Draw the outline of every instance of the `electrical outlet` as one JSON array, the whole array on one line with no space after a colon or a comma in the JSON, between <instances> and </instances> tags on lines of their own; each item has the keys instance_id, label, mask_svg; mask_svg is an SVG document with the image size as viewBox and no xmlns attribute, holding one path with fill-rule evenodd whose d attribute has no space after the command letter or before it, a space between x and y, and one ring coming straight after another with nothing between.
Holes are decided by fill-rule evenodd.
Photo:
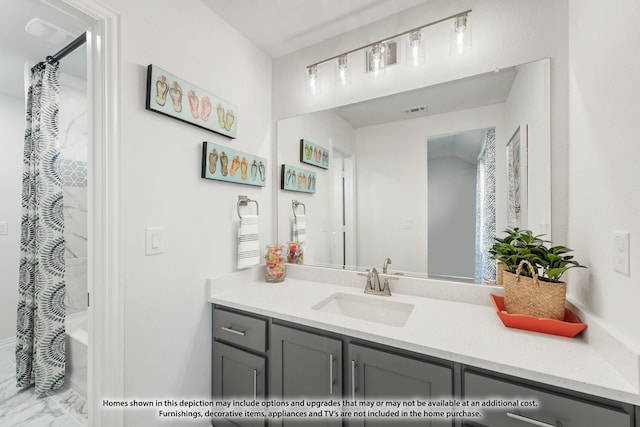
<instances>
[{"instance_id":1,"label":"electrical outlet","mask_svg":"<svg viewBox=\"0 0 640 427\"><path fill-rule=\"evenodd\" d=\"M8 225L7 221L0 221L0 235L7 235L8 233Z\"/></svg>"},{"instance_id":2,"label":"electrical outlet","mask_svg":"<svg viewBox=\"0 0 640 427\"><path fill-rule=\"evenodd\" d=\"M629 276L630 274L630 232L613 232L613 269L616 271Z\"/></svg>"}]
</instances>

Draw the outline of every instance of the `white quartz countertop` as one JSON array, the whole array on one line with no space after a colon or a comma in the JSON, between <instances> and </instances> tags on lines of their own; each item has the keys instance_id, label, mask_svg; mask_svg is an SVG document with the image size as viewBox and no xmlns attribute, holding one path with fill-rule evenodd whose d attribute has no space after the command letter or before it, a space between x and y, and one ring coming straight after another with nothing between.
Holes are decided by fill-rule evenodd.
<instances>
[{"instance_id":1,"label":"white quartz countertop","mask_svg":"<svg viewBox=\"0 0 640 427\"><path fill-rule=\"evenodd\" d=\"M640 405L640 392L591 345L581 337L569 338L508 328L503 325L492 306L475 304L396 293L389 297L365 295L362 288L317 282L294 278L288 278L282 283L267 283L261 280L218 281L211 279L209 302L233 308L379 343L415 352L577 391L637 405ZM357 295L372 299L387 298L391 300L409 303L415 306L405 325L397 327L314 310L313 306L337 292Z\"/></svg>"}]
</instances>

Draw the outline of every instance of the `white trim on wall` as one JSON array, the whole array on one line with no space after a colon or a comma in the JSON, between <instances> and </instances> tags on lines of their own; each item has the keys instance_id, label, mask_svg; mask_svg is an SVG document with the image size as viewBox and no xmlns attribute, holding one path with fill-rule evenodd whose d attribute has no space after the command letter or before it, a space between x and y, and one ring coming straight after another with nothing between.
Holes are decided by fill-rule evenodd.
<instances>
[{"instance_id":1,"label":"white trim on wall","mask_svg":"<svg viewBox=\"0 0 640 427\"><path fill-rule=\"evenodd\" d=\"M89 412L89 425L95 427L120 427L124 425L124 414L122 410L103 407L103 399L120 400L124 399L124 301L123 222L122 179L120 139L120 39L119 14L92 0L41 0L79 19L88 24L88 96L90 109L89 120L91 139L89 146L88 227L88 287L91 297L89 312L88 408Z\"/></svg>"}]
</instances>

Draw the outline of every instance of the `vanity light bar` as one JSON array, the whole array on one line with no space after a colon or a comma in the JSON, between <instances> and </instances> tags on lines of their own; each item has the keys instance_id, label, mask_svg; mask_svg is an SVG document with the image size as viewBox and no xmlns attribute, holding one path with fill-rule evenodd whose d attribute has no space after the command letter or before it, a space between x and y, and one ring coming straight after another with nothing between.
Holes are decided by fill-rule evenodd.
<instances>
[{"instance_id":1,"label":"vanity light bar","mask_svg":"<svg viewBox=\"0 0 640 427\"><path fill-rule=\"evenodd\" d=\"M382 43L423 29L443 22L459 18L460 17L465 17L472 12L472 8L447 17L422 25L388 37L367 44L317 62L309 65L305 68L310 69L325 63L356 52L370 47L374 45Z\"/></svg>"}]
</instances>

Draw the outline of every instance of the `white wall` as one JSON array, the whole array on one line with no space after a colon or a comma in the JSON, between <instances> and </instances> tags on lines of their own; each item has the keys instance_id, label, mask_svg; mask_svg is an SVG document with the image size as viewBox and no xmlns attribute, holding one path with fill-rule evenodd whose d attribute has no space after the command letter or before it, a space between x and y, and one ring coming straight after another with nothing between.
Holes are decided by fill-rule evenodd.
<instances>
[{"instance_id":1,"label":"white wall","mask_svg":"<svg viewBox=\"0 0 640 427\"><path fill-rule=\"evenodd\" d=\"M358 225L357 241L359 266L380 266L386 257L391 257L393 269L415 272L427 273L427 167L427 137L446 135L487 128L496 127L496 141L504 141L504 103L489 106L360 128L356 130ZM497 175L504 175L504 149L496 153ZM506 184L502 181L497 183L497 206L506 206L500 196ZM505 224L503 214L498 223Z\"/></svg>"},{"instance_id":2,"label":"white wall","mask_svg":"<svg viewBox=\"0 0 640 427\"><path fill-rule=\"evenodd\" d=\"M454 79L545 58L551 58L551 117L553 196L552 202L553 234L561 243L566 240L567 216L567 113L568 109L567 80L567 2L563 0L509 0L464 0L453 2L442 0L432 0L409 10L347 34L274 60L274 117L277 119L311 111L316 111ZM448 29L446 25L430 27L428 34L430 43L425 66L416 68L401 66L390 68L381 79L371 79L361 74L361 67L355 66L352 72L352 85L343 90L332 85L333 71L330 63L319 70L326 77L321 95L313 97L304 92L305 66L367 43L469 8L473 9L473 50L461 57L450 57L448 53ZM361 64L362 58L356 54L350 62Z\"/></svg>"},{"instance_id":3,"label":"white wall","mask_svg":"<svg viewBox=\"0 0 640 427\"><path fill-rule=\"evenodd\" d=\"M427 250L429 263L428 272L430 276L440 276L461 277L473 279L475 275L476 206L477 182L477 163L471 163L454 155L433 158L428 154L427 172L428 176L427 204L428 208Z\"/></svg>"},{"instance_id":4,"label":"white wall","mask_svg":"<svg viewBox=\"0 0 640 427\"><path fill-rule=\"evenodd\" d=\"M640 106L638 95L640 91L640 57L636 54L640 49L640 29L637 24L640 17L640 3L633 0L606 2L595 0L570 0L569 29L570 53L569 88L570 104L569 127L569 244L590 269L570 274L570 293L577 296L595 313L628 336L631 341L640 344L640 319L637 308L640 300L640 214L639 168L640 150ZM614 230L631 232L631 276L625 276L612 270L613 249L612 234Z\"/></svg>"},{"instance_id":5,"label":"white wall","mask_svg":"<svg viewBox=\"0 0 640 427\"><path fill-rule=\"evenodd\" d=\"M208 141L267 158L271 168L271 60L200 2L185 3L177 0L105 0L121 17L122 99L121 105L124 188L125 330L125 398L185 398L192 397L211 398L211 306L206 299L206 279L236 270L236 205L239 195L246 195L260 203L260 247L273 242L271 216L273 207L272 194L277 184L268 173L266 188L200 179L202 141ZM144 110L147 64L154 64L238 106L238 138L233 140L159 114ZM164 227L164 254L145 256L145 227ZM157 425L155 411L134 410L125 412L126 426Z\"/></svg>"},{"instance_id":6,"label":"white wall","mask_svg":"<svg viewBox=\"0 0 640 427\"><path fill-rule=\"evenodd\" d=\"M523 223L536 234L545 234L547 239L555 239L551 234L551 147L554 143L550 144L549 89L550 82L549 65L546 61L538 61L517 67L518 71L506 103L505 114L505 122L507 143L520 126L520 134L521 142L526 140L528 146L526 151L522 151L526 157L528 169L525 188L527 200L523 205ZM558 236L561 242L563 236ZM502 228L497 228L498 233Z\"/></svg>"},{"instance_id":7,"label":"white wall","mask_svg":"<svg viewBox=\"0 0 640 427\"><path fill-rule=\"evenodd\" d=\"M304 115L279 121L277 125L278 155L278 168L284 163L316 172L316 193L314 194L277 190L279 212L278 219L278 242L283 243L291 241L293 214L291 204L294 199L306 205L306 241L304 247L305 264L323 265L332 264L331 249L337 239L341 239L341 225L332 220L336 211L342 211L342 207L337 205L334 196L335 177L332 172L338 165L330 161L330 168L326 170L300 163L300 140L305 139L330 151L330 158L333 159L333 151L337 150L351 156L354 152L354 129L334 112L323 112L315 114ZM297 212L302 213L302 207L299 207ZM280 188L277 182L274 188Z\"/></svg>"},{"instance_id":8,"label":"white wall","mask_svg":"<svg viewBox=\"0 0 640 427\"><path fill-rule=\"evenodd\" d=\"M0 139L0 169L2 176L0 183L0 221L8 222L8 235L0 235L0 341L15 337L16 329L16 313L18 297L19 257L21 226L21 183L25 125L24 112L24 100L0 94L0 128L2 132Z\"/></svg>"}]
</instances>

